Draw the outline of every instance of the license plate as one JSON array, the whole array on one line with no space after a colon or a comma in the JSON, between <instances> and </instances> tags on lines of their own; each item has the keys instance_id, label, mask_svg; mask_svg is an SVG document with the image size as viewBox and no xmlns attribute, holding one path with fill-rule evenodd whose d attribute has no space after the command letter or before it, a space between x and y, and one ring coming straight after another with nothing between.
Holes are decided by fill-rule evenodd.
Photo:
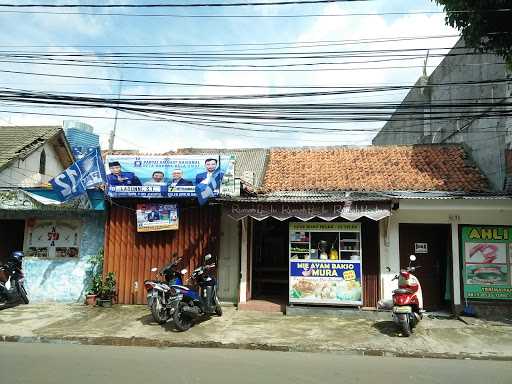
<instances>
[{"instance_id":1,"label":"license plate","mask_svg":"<svg viewBox=\"0 0 512 384\"><path fill-rule=\"evenodd\" d=\"M397 306L393 307L393 312L396 313L410 313L412 312L412 308L409 306Z\"/></svg>"}]
</instances>

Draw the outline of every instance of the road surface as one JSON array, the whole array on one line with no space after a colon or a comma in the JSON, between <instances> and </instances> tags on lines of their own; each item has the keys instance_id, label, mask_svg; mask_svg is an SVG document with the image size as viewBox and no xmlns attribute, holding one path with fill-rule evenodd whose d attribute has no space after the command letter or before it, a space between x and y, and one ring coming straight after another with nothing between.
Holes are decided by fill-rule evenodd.
<instances>
[{"instance_id":1,"label":"road surface","mask_svg":"<svg viewBox=\"0 0 512 384\"><path fill-rule=\"evenodd\" d=\"M410 384L421 383L512 384L512 362L374 357L351 356L325 353L298 353L216 349L156 348L92 346L65 344L0 343L0 368L1 382L10 384L55 383L78 384L87 383L104 384L161 383L184 384L188 383L259 384L287 383L300 384L353 383L366 384L405 383Z\"/></svg>"}]
</instances>

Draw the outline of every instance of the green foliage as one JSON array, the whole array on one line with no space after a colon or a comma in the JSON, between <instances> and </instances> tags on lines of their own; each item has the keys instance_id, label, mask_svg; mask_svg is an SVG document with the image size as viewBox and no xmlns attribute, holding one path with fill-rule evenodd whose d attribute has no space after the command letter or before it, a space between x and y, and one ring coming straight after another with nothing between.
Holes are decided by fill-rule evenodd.
<instances>
[{"instance_id":1,"label":"green foliage","mask_svg":"<svg viewBox=\"0 0 512 384\"><path fill-rule=\"evenodd\" d=\"M87 272L87 294L94 294L98 295L101 289L102 285L103 264L104 256L104 252L101 248L96 255L90 257L89 262L90 266Z\"/></svg>"},{"instance_id":2,"label":"green foliage","mask_svg":"<svg viewBox=\"0 0 512 384\"><path fill-rule=\"evenodd\" d=\"M115 296L116 290L116 281L114 272L109 272L106 277L104 281L100 280L99 279L100 285L98 291L98 295L100 299L111 299Z\"/></svg>"},{"instance_id":3,"label":"green foliage","mask_svg":"<svg viewBox=\"0 0 512 384\"><path fill-rule=\"evenodd\" d=\"M446 13L446 24L458 29L465 41L467 46L475 49L480 52L492 52L504 58L509 69L512 69L512 0L433 0L438 4L443 5Z\"/></svg>"}]
</instances>

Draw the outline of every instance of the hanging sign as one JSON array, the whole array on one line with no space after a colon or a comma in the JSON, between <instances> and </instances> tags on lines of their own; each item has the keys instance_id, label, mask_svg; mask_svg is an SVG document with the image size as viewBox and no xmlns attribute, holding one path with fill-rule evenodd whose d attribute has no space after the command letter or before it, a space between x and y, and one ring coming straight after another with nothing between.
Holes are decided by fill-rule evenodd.
<instances>
[{"instance_id":1,"label":"hanging sign","mask_svg":"<svg viewBox=\"0 0 512 384\"><path fill-rule=\"evenodd\" d=\"M105 162L107 177L107 194L112 197L140 197L144 198L167 197L181 198L186 197L196 197L196 187L201 186L212 188L211 193L206 197L218 196L224 183L229 181L233 184L234 166L234 156L226 155L193 155L171 156L148 156L108 155Z\"/></svg>"},{"instance_id":2,"label":"hanging sign","mask_svg":"<svg viewBox=\"0 0 512 384\"><path fill-rule=\"evenodd\" d=\"M164 230L177 230L179 222L177 204L137 204L136 214L137 218L137 232L163 231Z\"/></svg>"}]
</instances>

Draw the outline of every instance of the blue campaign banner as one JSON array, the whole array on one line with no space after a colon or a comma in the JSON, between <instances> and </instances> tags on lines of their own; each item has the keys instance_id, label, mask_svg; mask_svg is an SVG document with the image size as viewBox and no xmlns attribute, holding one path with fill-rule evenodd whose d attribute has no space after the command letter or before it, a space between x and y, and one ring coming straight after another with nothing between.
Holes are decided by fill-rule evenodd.
<instances>
[{"instance_id":1,"label":"blue campaign banner","mask_svg":"<svg viewBox=\"0 0 512 384\"><path fill-rule=\"evenodd\" d=\"M304 303L354 305L362 305L362 290L361 261L334 261L328 260L324 261L314 260L290 260L290 302L297 303Z\"/></svg>"},{"instance_id":2,"label":"blue campaign banner","mask_svg":"<svg viewBox=\"0 0 512 384\"><path fill-rule=\"evenodd\" d=\"M175 198L189 198L197 196L197 191L206 189L203 187L213 188L206 197L218 196L224 175L233 173L234 160L232 156L226 155L193 155L171 156L150 156L110 155L106 157L107 187L107 194L112 197L121 198L137 197L148 198L168 197Z\"/></svg>"},{"instance_id":3,"label":"blue campaign banner","mask_svg":"<svg viewBox=\"0 0 512 384\"><path fill-rule=\"evenodd\" d=\"M98 185L105 183L106 178L102 159L99 148L94 149L96 150L90 152L67 168L64 172L49 181L54 190L60 198L61 201L65 201L85 193L88 188L92 188Z\"/></svg>"}]
</instances>

